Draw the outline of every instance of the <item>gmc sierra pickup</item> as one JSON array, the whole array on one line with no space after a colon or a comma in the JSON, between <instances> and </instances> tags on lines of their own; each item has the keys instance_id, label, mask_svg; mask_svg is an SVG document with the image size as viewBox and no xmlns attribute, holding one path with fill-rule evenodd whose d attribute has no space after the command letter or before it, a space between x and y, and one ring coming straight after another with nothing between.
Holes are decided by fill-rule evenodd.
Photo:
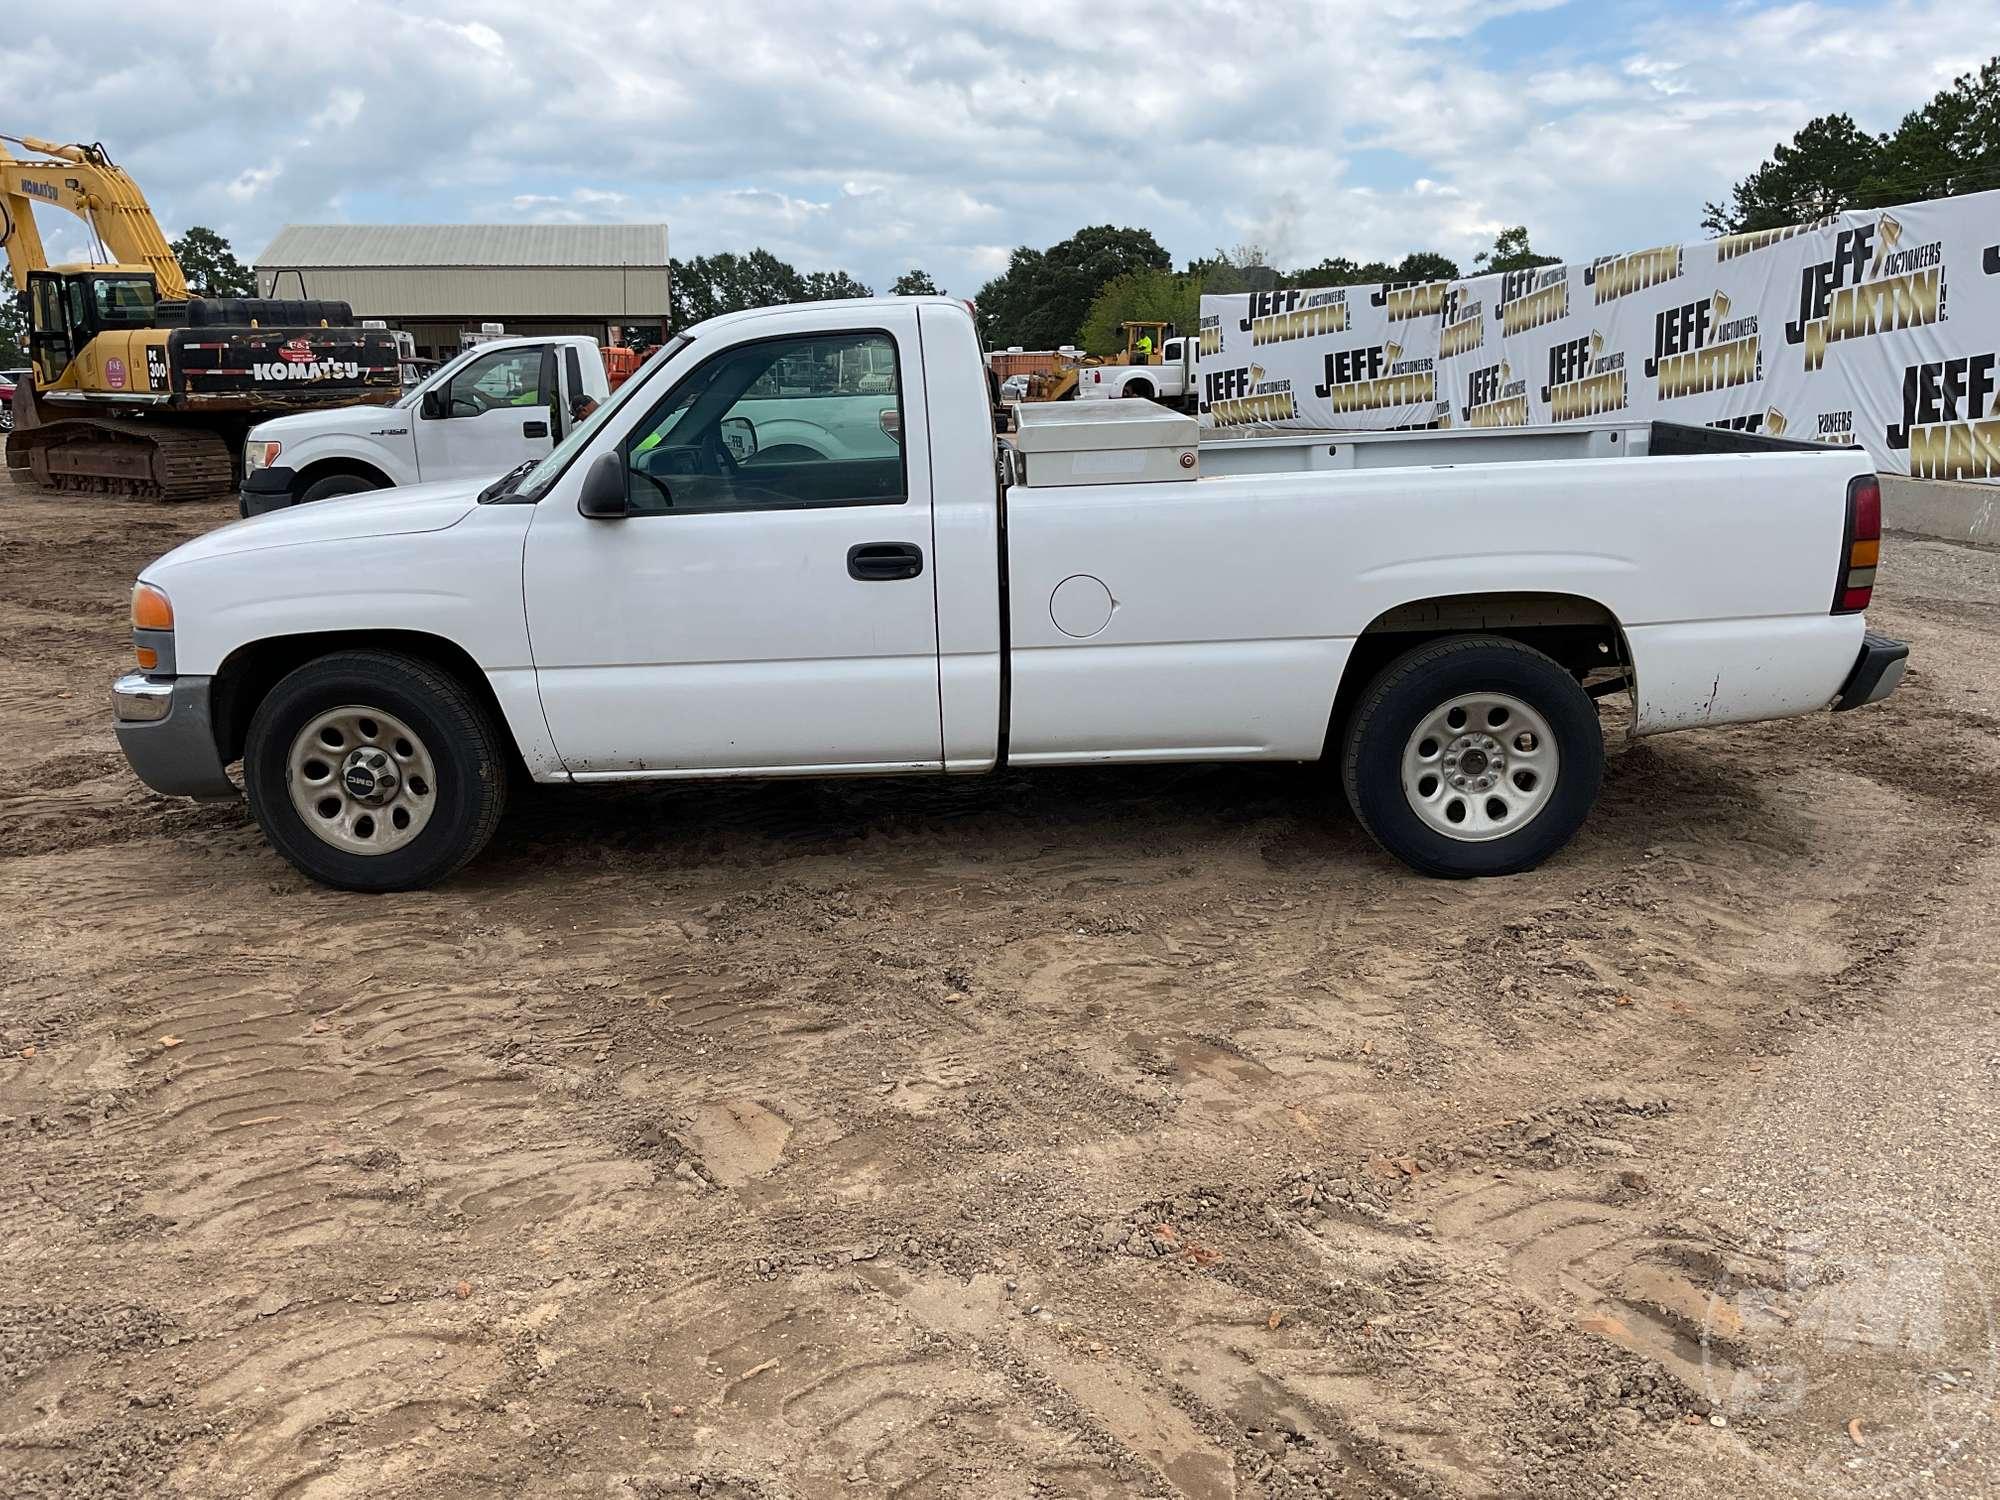
<instances>
[{"instance_id":1,"label":"gmc sierra pickup","mask_svg":"<svg viewBox=\"0 0 2000 1500\"><path fill-rule=\"evenodd\" d=\"M973 322L962 304L917 297L786 306L728 315L686 331L542 459L493 480L424 484L235 522L178 548L143 570L132 597L138 668L112 689L118 739L140 779L166 794L237 796L231 763L271 844L314 879L382 891L440 881L476 855L492 835L514 774L549 783L685 777L979 773L1007 766L1210 760L1324 761L1374 838L1418 870L1449 876L1527 869L1565 845L1593 804L1604 758L1596 698L1626 690L1637 735L1859 706L1895 689L1908 651L1864 630L1881 529L1877 481L1855 450L1812 450L1659 423L1445 434L1313 435L1199 445L1193 420L1135 400L1025 407L1018 436L996 440ZM821 452L761 441L759 413L853 396L854 370L871 371L875 439Z\"/></svg>"}]
</instances>

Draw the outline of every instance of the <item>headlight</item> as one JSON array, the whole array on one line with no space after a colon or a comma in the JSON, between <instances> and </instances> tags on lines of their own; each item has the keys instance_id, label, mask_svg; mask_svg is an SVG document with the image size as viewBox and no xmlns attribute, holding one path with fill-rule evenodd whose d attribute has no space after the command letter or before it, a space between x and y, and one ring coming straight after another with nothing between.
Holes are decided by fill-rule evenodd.
<instances>
[{"instance_id":1,"label":"headlight","mask_svg":"<svg viewBox=\"0 0 2000 1500\"><path fill-rule=\"evenodd\" d=\"M254 441L246 443L245 456L246 471L273 466L282 451L282 444L277 441Z\"/></svg>"}]
</instances>

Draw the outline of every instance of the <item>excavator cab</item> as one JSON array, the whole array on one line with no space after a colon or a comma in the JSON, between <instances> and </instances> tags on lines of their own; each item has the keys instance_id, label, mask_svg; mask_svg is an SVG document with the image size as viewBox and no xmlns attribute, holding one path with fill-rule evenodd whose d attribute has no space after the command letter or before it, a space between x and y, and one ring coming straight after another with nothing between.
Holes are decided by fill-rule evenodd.
<instances>
[{"instance_id":1,"label":"excavator cab","mask_svg":"<svg viewBox=\"0 0 2000 1500\"><path fill-rule=\"evenodd\" d=\"M95 266L80 269L66 267L28 273L30 352L43 386L52 387L59 381L76 354L101 332L153 327L157 317L157 285L152 273L131 268Z\"/></svg>"}]
</instances>

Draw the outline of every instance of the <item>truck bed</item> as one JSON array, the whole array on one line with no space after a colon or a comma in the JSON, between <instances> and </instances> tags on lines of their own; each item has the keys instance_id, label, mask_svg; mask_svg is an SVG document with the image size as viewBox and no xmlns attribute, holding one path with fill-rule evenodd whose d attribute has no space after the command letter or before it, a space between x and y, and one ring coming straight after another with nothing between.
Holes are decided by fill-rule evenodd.
<instances>
[{"instance_id":1,"label":"truck bed","mask_svg":"<svg viewBox=\"0 0 2000 1500\"><path fill-rule=\"evenodd\" d=\"M1770 451L1821 451L1824 445L1670 422L1633 421L1516 429L1421 430L1397 432L1293 432L1269 435L1202 435L1199 465L1204 476L1330 471L1419 466Z\"/></svg>"}]
</instances>

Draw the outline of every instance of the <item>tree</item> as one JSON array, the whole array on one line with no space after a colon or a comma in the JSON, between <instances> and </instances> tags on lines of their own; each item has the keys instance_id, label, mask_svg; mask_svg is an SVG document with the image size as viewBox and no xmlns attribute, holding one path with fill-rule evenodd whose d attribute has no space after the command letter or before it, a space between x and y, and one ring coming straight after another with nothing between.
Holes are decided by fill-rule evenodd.
<instances>
[{"instance_id":1,"label":"tree","mask_svg":"<svg viewBox=\"0 0 2000 1500\"><path fill-rule=\"evenodd\" d=\"M687 262L670 263L670 295L677 328L728 312L804 300L804 280L794 268L760 247L743 256L731 251L696 257Z\"/></svg>"},{"instance_id":2,"label":"tree","mask_svg":"<svg viewBox=\"0 0 2000 1500\"><path fill-rule=\"evenodd\" d=\"M1238 244L1233 250L1218 247L1212 256L1190 261L1186 270L1207 294L1221 295L1270 290L1281 284L1283 275L1270 265L1268 253L1262 246L1252 243Z\"/></svg>"},{"instance_id":3,"label":"tree","mask_svg":"<svg viewBox=\"0 0 2000 1500\"><path fill-rule=\"evenodd\" d=\"M191 293L205 297L240 297L253 295L255 288L252 273L235 256L228 241L206 226L194 225L171 244Z\"/></svg>"},{"instance_id":4,"label":"tree","mask_svg":"<svg viewBox=\"0 0 2000 1500\"><path fill-rule=\"evenodd\" d=\"M873 297L873 290L842 270L808 272L803 279L804 294L802 300L814 301Z\"/></svg>"},{"instance_id":5,"label":"tree","mask_svg":"<svg viewBox=\"0 0 2000 1500\"><path fill-rule=\"evenodd\" d=\"M28 339L28 325L25 313L25 298L11 294L0 295L0 368L13 368L26 366L29 362Z\"/></svg>"},{"instance_id":6,"label":"tree","mask_svg":"<svg viewBox=\"0 0 2000 1500\"><path fill-rule=\"evenodd\" d=\"M1148 230L1102 225L1085 228L1043 252L1020 246L1012 253L1007 271L985 284L977 299L982 334L991 346L1054 347L1075 339L1100 288L1123 274L1141 270L1169 271L1172 259Z\"/></svg>"},{"instance_id":7,"label":"tree","mask_svg":"<svg viewBox=\"0 0 2000 1500\"><path fill-rule=\"evenodd\" d=\"M892 284L889 294L899 296L941 295L942 291L925 271L919 268L913 268L897 278Z\"/></svg>"},{"instance_id":8,"label":"tree","mask_svg":"<svg viewBox=\"0 0 2000 1500\"><path fill-rule=\"evenodd\" d=\"M1560 263L1560 257L1534 252L1529 241L1529 232L1523 224L1501 230L1497 235L1493 247L1474 256L1475 274L1521 270Z\"/></svg>"},{"instance_id":9,"label":"tree","mask_svg":"<svg viewBox=\"0 0 2000 1500\"><path fill-rule=\"evenodd\" d=\"M1429 251L1417 251L1409 253L1398 266L1395 279L1400 281L1419 282L1459 279L1461 272L1457 263L1441 253Z\"/></svg>"},{"instance_id":10,"label":"tree","mask_svg":"<svg viewBox=\"0 0 2000 1500\"><path fill-rule=\"evenodd\" d=\"M1091 304L1076 341L1093 354L1108 355L1122 351L1126 345L1122 323L1129 321L1162 321L1172 324L1176 333L1192 333L1199 328L1199 299L1205 287L1194 272L1178 274L1163 270L1147 269L1126 273L1105 284Z\"/></svg>"},{"instance_id":11,"label":"tree","mask_svg":"<svg viewBox=\"0 0 2000 1500\"><path fill-rule=\"evenodd\" d=\"M1346 256L1326 257L1314 266L1299 269L1286 275L1285 284L1292 287L1351 286L1383 283L1398 279L1392 266L1383 261L1357 262Z\"/></svg>"},{"instance_id":12,"label":"tree","mask_svg":"<svg viewBox=\"0 0 2000 1500\"><path fill-rule=\"evenodd\" d=\"M2000 57L1994 57L1975 74L1962 75L1919 110L1906 116L1895 132L1882 139L1862 181L1857 206L1872 207L1978 191L2000 186Z\"/></svg>"},{"instance_id":13,"label":"tree","mask_svg":"<svg viewBox=\"0 0 2000 1500\"><path fill-rule=\"evenodd\" d=\"M731 311L796 302L873 296L872 290L841 269L803 274L760 246L745 254L726 252L670 262L670 323L675 330Z\"/></svg>"},{"instance_id":14,"label":"tree","mask_svg":"<svg viewBox=\"0 0 2000 1500\"><path fill-rule=\"evenodd\" d=\"M1875 167L1882 142L1860 129L1848 114L1817 117L1796 133L1791 142L1777 144L1770 159L1733 186L1729 205L1708 203L1701 225L1717 235L1779 228L1820 219L1863 201L1863 184Z\"/></svg>"}]
</instances>

